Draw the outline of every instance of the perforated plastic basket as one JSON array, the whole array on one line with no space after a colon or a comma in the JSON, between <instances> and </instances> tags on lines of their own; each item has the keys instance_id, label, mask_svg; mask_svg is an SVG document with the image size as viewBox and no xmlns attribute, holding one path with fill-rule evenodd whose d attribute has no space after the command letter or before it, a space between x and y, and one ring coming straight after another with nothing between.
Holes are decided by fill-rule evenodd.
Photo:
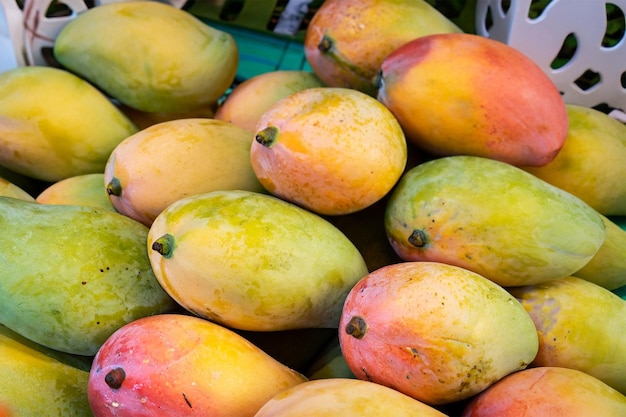
<instances>
[{"instance_id":1,"label":"perforated plastic basket","mask_svg":"<svg viewBox=\"0 0 626 417\"><path fill-rule=\"evenodd\" d=\"M503 42L520 50L533 59L550 77L562 93L566 102L591 107L605 106L626 110L626 42L624 38L625 28L626 0L478 0L476 7L476 33Z\"/></svg>"}]
</instances>

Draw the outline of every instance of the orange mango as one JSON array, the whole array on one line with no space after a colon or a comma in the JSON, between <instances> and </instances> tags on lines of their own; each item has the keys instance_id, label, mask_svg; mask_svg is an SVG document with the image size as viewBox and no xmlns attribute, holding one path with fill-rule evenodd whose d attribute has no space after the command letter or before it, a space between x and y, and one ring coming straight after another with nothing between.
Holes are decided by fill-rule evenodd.
<instances>
[{"instance_id":1,"label":"orange mango","mask_svg":"<svg viewBox=\"0 0 626 417\"><path fill-rule=\"evenodd\" d=\"M88 383L88 400L96 417L114 416L151 417L179 416L228 417L232 416L252 417L264 403L280 391L306 381L304 376L279 362L238 334L222 326L200 318L181 314L165 314L152 316L132 322L122 327L108 339L95 356Z\"/></svg>"},{"instance_id":2,"label":"orange mango","mask_svg":"<svg viewBox=\"0 0 626 417\"><path fill-rule=\"evenodd\" d=\"M449 33L424 36L408 42L393 51L382 63L379 79L378 99L392 111L399 121L409 141L432 154L441 156L462 154L487 157L519 166L543 166L553 160L565 142L568 126L567 110L558 89L538 65L514 48L497 41L476 35L461 33Z\"/></svg>"}]
</instances>

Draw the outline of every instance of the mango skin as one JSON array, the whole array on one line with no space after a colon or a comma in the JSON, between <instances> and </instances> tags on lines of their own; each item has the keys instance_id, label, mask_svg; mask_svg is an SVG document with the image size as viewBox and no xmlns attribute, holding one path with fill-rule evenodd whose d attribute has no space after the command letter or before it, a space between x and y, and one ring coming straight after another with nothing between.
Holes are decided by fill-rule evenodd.
<instances>
[{"instance_id":1,"label":"mango skin","mask_svg":"<svg viewBox=\"0 0 626 417\"><path fill-rule=\"evenodd\" d=\"M538 347L538 338L533 321L518 301L500 286L481 276L465 269L446 264L433 262L405 262L381 268L367 275L356 284L346 298L339 328L339 339L346 362L357 378L372 381L395 389L429 405L449 404L471 397L512 372L525 368L535 357Z\"/></svg>"},{"instance_id":2,"label":"mango skin","mask_svg":"<svg viewBox=\"0 0 626 417\"><path fill-rule=\"evenodd\" d=\"M253 133L224 121L204 118L190 118L162 122L144 129L128 137L114 148L104 169L104 178L110 203L120 212L150 227L158 214L169 205L181 198L196 194L225 189L238 189L259 192L265 191L254 173L250 160L250 147L254 137Z\"/></svg>"},{"instance_id":3,"label":"mango skin","mask_svg":"<svg viewBox=\"0 0 626 417\"><path fill-rule=\"evenodd\" d=\"M0 322L21 335L46 347L73 354L93 356L106 338L122 325L137 318L175 309L177 304L161 289L152 271L145 248L148 228L123 215L106 210L80 206L39 204L0 196L0 226L3 230L0 246Z\"/></svg>"},{"instance_id":4,"label":"mango skin","mask_svg":"<svg viewBox=\"0 0 626 417\"><path fill-rule=\"evenodd\" d=\"M446 417L443 413L432 407L388 387L367 381L345 378L328 378L298 384L279 393L267 402L257 413L254 417L288 417L295 416L318 417L336 416L353 417L377 417L383 415L398 417Z\"/></svg>"},{"instance_id":5,"label":"mango skin","mask_svg":"<svg viewBox=\"0 0 626 417\"><path fill-rule=\"evenodd\" d=\"M6 417L19 416L51 416L88 417L92 416L87 397L87 387L89 371L76 366L78 359L51 350L25 339L5 326L0 325L0 395L0 416Z\"/></svg>"},{"instance_id":6,"label":"mango skin","mask_svg":"<svg viewBox=\"0 0 626 417\"><path fill-rule=\"evenodd\" d=\"M107 97L87 82L65 70L50 67L26 66L3 72L0 76L0 164L17 173L43 181L54 182L71 176L103 171L106 161L113 148L127 136L136 132L137 128Z\"/></svg>"},{"instance_id":7,"label":"mango skin","mask_svg":"<svg viewBox=\"0 0 626 417\"><path fill-rule=\"evenodd\" d=\"M606 236L602 245L590 261L572 275L586 280L610 290L614 290L626 285L626 229L624 229L608 217L600 215L606 228Z\"/></svg>"},{"instance_id":8,"label":"mango skin","mask_svg":"<svg viewBox=\"0 0 626 417\"><path fill-rule=\"evenodd\" d=\"M8 197L12 197L32 202L36 199L30 194L19 186L4 178L0 177L0 195Z\"/></svg>"},{"instance_id":9,"label":"mango skin","mask_svg":"<svg viewBox=\"0 0 626 417\"><path fill-rule=\"evenodd\" d=\"M234 87L225 100L218 108L215 113L214 118L218 120L223 120L250 131L254 132L259 119L275 102L289 95L307 88L324 87L324 83L312 72L301 70L277 70L259 74L246 80Z\"/></svg>"},{"instance_id":10,"label":"mango skin","mask_svg":"<svg viewBox=\"0 0 626 417\"><path fill-rule=\"evenodd\" d=\"M76 17L63 27L56 38L53 49L55 58L66 68L88 80L119 101L138 110L163 113L188 111L203 107L213 106L234 80L238 63L238 49L232 35L208 26L188 12L163 3L151 1L116 2L89 9Z\"/></svg>"},{"instance_id":11,"label":"mango skin","mask_svg":"<svg viewBox=\"0 0 626 417\"><path fill-rule=\"evenodd\" d=\"M122 327L109 338L95 356L88 383L88 399L95 416L142 417L181 416L228 417L233 416L252 417L261 406L278 392L306 381L304 376L277 361L253 344L233 331L203 319L181 314L162 314L136 320ZM119 385L111 385L106 382L107 375L117 369L124 370L122 378L117 378Z\"/></svg>"},{"instance_id":12,"label":"mango skin","mask_svg":"<svg viewBox=\"0 0 626 417\"><path fill-rule=\"evenodd\" d=\"M408 148L402 128L389 110L374 98L353 89L343 88L317 87L299 91L275 103L259 119L250 151L250 157L253 169L261 184L273 195L296 204L321 215L343 215L363 210L385 197L396 183L404 170L408 159Z\"/></svg>"},{"instance_id":13,"label":"mango skin","mask_svg":"<svg viewBox=\"0 0 626 417\"><path fill-rule=\"evenodd\" d=\"M158 216L150 228L147 241L150 261L155 274L161 285L180 305L197 315L238 330L271 331L305 328L332 328L338 325L344 299L351 287L368 272L366 264L358 250L344 234L321 217L297 206L269 195L240 190L224 190L190 196L173 203Z\"/></svg>"},{"instance_id":14,"label":"mango skin","mask_svg":"<svg viewBox=\"0 0 626 417\"><path fill-rule=\"evenodd\" d=\"M498 160L518 166L543 166L553 160L565 142L568 126L566 107L557 88L539 66L516 49L500 42L473 34L450 33L424 36L405 43L387 56L381 65L377 98L392 111L402 126L409 141L436 156L459 155L474 155Z\"/></svg>"},{"instance_id":15,"label":"mango skin","mask_svg":"<svg viewBox=\"0 0 626 417\"><path fill-rule=\"evenodd\" d=\"M406 172L390 197L385 215L385 226L390 243L403 260L444 262L469 269L503 286L517 286L549 281L570 275L589 262L602 245L606 236L605 226L599 214L580 199L537 178L521 169L503 162L475 156L448 156L423 163Z\"/></svg>"},{"instance_id":16,"label":"mango skin","mask_svg":"<svg viewBox=\"0 0 626 417\"><path fill-rule=\"evenodd\" d=\"M523 370L508 376L477 395L464 409L461 417L500 417L504 416L515 417L587 417L591 416L618 417L626 415L626 397L596 378L578 370L556 367L537 367Z\"/></svg>"},{"instance_id":17,"label":"mango skin","mask_svg":"<svg viewBox=\"0 0 626 417\"><path fill-rule=\"evenodd\" d=\"M51 184L39 193L35 200L41 204L61 204L80 205L116 211L110 200L106 191L104 177L104 173L93 173L69 177Z\"/></svg>"},{"instance_id":18,"label":"mango skin","mask_svg":"<svg viewBox=\"0 0 626 417\"><path fill-rule=\"evenodd\" d=\"M577 277L566 277L552 282L509 289L510 293L515 296L529 313L537 329L539 340L539 351L531 366L555 366L576 369L594 376L626 396L626 336L624 332L626 325L626 300L597 285Z\"/></svg>"},{"instance_id":19,"label":"mango skin","mask_svg":"<svg viewBox=\"0 0 626 417\"><path fill-rule=\"evenodd\" d=\"M462 32L457 26L430 4L422 0L326 0L317 11L309 23L304 42L304 51L306 59L318 77L328 86L350 88L358 90L372 96L376 96L376 77L381 64L386 56L401 45L413 39L430 34L439 33Z\"/></svg>"},{"instance_id":20,"label":"mango skin","mask_svg":"<svg viewBox=\"0 0 626 417\"><path fill-rule=\"evenodd\" d=\"M568 132L564 145L553 161L543 167L522 167L539 178L575 195L580 198L603 215L610 216L626 215L626 143L626 126L609 115L598 110L577 105L567 104L568 120Z\"/></svg>"}]
</instances>

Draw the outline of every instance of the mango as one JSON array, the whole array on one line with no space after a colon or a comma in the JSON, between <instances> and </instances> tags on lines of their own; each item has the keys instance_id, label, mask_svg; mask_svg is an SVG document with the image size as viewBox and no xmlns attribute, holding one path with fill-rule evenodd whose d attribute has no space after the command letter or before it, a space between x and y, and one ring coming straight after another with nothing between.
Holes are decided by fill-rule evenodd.
<instances>
[{"instance_id":1,"label":"mango","mask_svg":"<svg viewBox=\"0 0 626 417\"><path fill-rule=\"evenodd\" d=\"M277 101L303 89L317 87L323 87L324 83L312 72L301 70L276 70L259 74L250 78L235 86L216 110L214 118L226 121L247 130L255 131L256 125L261 116Z\"/></svg>"},{"instance_id":2,"label":"mango","mask_svg":"<svg viewBox=\"0 0 626 417\"><path fill-rule=\"evenodd\" d=\"M165 209L155 220L150 228L147 241L150 261L159 283L179 304L194 314L234 329L258 331L274 331L304 328L328 328L337 327L344 299L351 287L368 272L364 259L352 242L340 231L318 215L270 195L241 190L225 190L200 194L180 199Z\"/></svg>"},{"instance_id":3,"label":"mango","mask_svg":"<svg viewBox=\"0 0 626 417\"><path fill-rule=\"evenodd\" d=\"M447 33L423 36L403 44L388 55L382 63L379 75L377 97L397 118L410 142L436 156L461 155L481 156L502 161L518 166L544 166L554 159L566 140L568 125L568 118L565 104L558 90L546 73L532 60L511 46L482 36L462 33Z\"/></svg>"},{"instance_id":4,"label":"mango","mask_svg":"<svg viewBox=\"0 0 626 417\"><path fill-rule=\"evenodd\" d=\"M253 133L224 121L204 118L192 118L166 121L146 128L127 138L114 148L104 168L104 181L110 202L119 211L149 227L160 212L178 199L196 194L218 190L237 189L259 192L265 191L255 175L250 162L250 147L254 137Z\"/></svg>"},{"instance_id":5,"label":"mango","mask_svg":"<svg viewBox=\"0 0 626 417\"><path fill-rule=\"evenodd\" d=\"M7 417L30 416L51 416L88 417L92 415L88 401L87 389L89 370L80 365L81 360L52 350L36 344L0 324L0 416Z\"/></svg>"},{"instance_id":6,"label":"mango","mask_svg":"<svg viewBox=\"0 0 626 417\"><path fill-rule=\"evenodd\" d=\"M204 319L182 314L162 314L138 319L121 327L103 345L95 356L88 383L88 399L95 416L141 417L156 416L253 417L261 406L280 391L307 381L304 376L277 361L253 344L233 331Z\"/></svg>"},{"instance_id":7,"label":"mango","mask_svg":"<svg viewBox=\"0 0 626 417\"><path fill-rule=\"evenodd\" d=\"M568 120L568 132L564 145L553 161L543 167L522 167L527 171L544 180L579 197L603 215L626 215L626 143L626 125L601 111L579 105L567 104Z\"/></svg>"},{"instance_id":8,"label":"mango","mask_svg":"<svg viewBox=\"0 0 626 417\"><path fill-rule=\"evenodd\" d=\"M353 213L368 207L385 197L394 186L405 169L408 157L407 143L399 123L388 109L375 99L359 91L345 88L317 87L299 91L275 103L259 119L250 151L250 158L254 172L263 186L272 194L321 215L340 215Z\"/></svg>"},{"instance_id":9,"label":"mango","mask_svg":"<svg viewBox=\"0 0 626 417\"><path fill-rule=\"evenodd\" d=\"M4 178L0 177L0 195L10 197L21 199L28 201L34 202L35 198L30 194L19 186Z\"/></svg>"},{"instance_id":10,"label":"mango","mask_svg":"<svg viewBox=\"0 0 626 417\"><path fill-rule=\"evenodd\" d=\"M555 367L535 367L517 372L504 378L477 395L463 410L462 417L500 417L504 416L517 417L587 417L591 416L618 417L626 415L626 397L601 381L583 372L571 369Z\"/></svg>"},{"instance_id":11,"label":"mango","mask_svg":"<svg viewBox=\"0 0 626 417\"><path fill-rule=\"evenodd\" d=\"M387 55L403 44L413 39L430 34L439 33L456 33L462 30L425 0L398 0L394 1L374 0L325 0L308 24L304 43L304 51L306 59L317 76L328 86L350 88L358 90L372 96L376 95L376 77L382 62Z\"/></svg>"},{"instance_id":12,"label":"mango","mask_svg":"<svg viewBox=\"0 0 626 417\"><path fill-rule=\"evenodd\" d=\"M126 137L136 132L137 128L107 97L86 81L67 71L51 67L27 66L6 71L0 74L0 165L25 176L49 182L54 182L72 176L103 171L107 158L114 147Z\"/></svg>"},{"instance_id":13,"label":"mango","mask_svg":"<svg viewBox=\"0 0 626 417\"><path fill-rule=\"evenodd\" d=\"M112 211L116 211L110 200L106 191L104 177L104 173L93 173L69 177L51 184L47 187L36 197L36 201L41 204L58 204L81 205L91 207L107 209Z\"/></svg>"},{"instance_id":14,"label":"mango","mask_svg":"<svg viewBox=\"0 0 626 417\"><path fill-rule=\"evenodd\" d=\"M420 164L405 173L390 197L385 216L385 226L390 243L402 259L413 261L437 261L459 266L473 271L503 286L516 286L544 282L568 276L580 269L591 260L604 242L606 230L600 215L580 199L508 163L476 156L450 156L436 159Z\"/></svg>"},{"instance_id":15,"label":"mango","mask_svg":"<svg viewBox=\"0 0 626 417\"><path fill-rule=\"evenodd\" d=\"M266 402L254 417L289 417L296 416L319 417L333 416L354 417L377 417L383 415L398 417L446 417L443 413L434 408L388 387L367 381L344 378L332 378L304 382L282 391Z\"/></svg>"},{"instance_id":16,"label":"mango","mask_svg":"<svg viewBox=\"0 0 626 417\"><path fill-rule=\"evenodd\" d=\"M502 287L480 275L456 266L434 262L404 262L383 267L365 276L352 288L345 301L339 328L339 339L342 351L348 365L357 378L382 384L430 405L448 404L466 399L480 392L498 380L513 372L526 368L538 352L538 338L536 329L531 318L520 303Z\"/></svg>"},{"instance_id":17,"label":"mango","mask_svg":"<svg viewBox=\"0 0 626 417\"><path fill-rule=\"evenodd\" d=\"M587 280L610 290L614 290L626 285L626 230L607 217L600 215L606 228L606 236L603 243L591 260L580 269L571 275Z\"/></svg>"},{"instance_id":18,"label":"mango","mask_svg":"<svg viewBox=\"0 0 626 417\"><path fill-rule=\"evenodd\" d=\"M74 18L61 29L54 43L53 52L56 59L62 66L91 82L112 97L124 104L141 111L167 113L192 111L199 108L215 106L219 97L226 91L235 78L238 62L238 50L235 40L230 34L207 25L188 12L165 3L153 1L135 1L131 2L115 2L88 9Z\"/></svg>"},{"instance_id":19,"label":"mango","mask_svg":"<svg viewBox=\"0 0 626 417\"><path fill-rule=\"evenodd\" d=\"M532 317L538 332L539 342L539 351L531 366L555 366L576 369L594 376L615 389L626 395L626 336L624 332L626 325L626 301L604 288L580 278L571 276L546 283L509 289L510 293L516 297Z\"/></svg>"},{"instance_id":20,"label":"mango","mask_svg":"<svg viewBox=\"0 0 626 417\"><path fill-rule=\"evenodd\" d=\"M152 271L145 246L148 232L148 228L121 214L108 210L83 206L38 204L8 197L0 197L0 227L3 231L0 242L0 323L23 336L49 348L73 354L91 356L110 335L122 325L137 318L175 309L177 305L161 288Z\"/></svg>"}]
</instances>

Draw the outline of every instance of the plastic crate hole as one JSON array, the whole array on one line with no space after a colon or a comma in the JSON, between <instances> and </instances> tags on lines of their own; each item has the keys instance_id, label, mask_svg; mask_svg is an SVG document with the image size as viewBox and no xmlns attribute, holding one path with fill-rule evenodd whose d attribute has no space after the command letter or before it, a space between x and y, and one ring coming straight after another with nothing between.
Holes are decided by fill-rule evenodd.
<instances>
[{"instance_id":1,"label":"plastic crate hole","mask_svg":"<svg viewBox=\"0 0 626 417\"><path fill-rule=\"evenodd\" d=\"M559 51L551 63L550 67L555 70L561 68L573 59L577 51L578 41L574 33L569 33L564 40L562 45Z\"/></svg>"},{"instance_id":2,"label":"plastic crate hole","mask_svg":"<svg viewBox=\"0 0 626 417\"><path fill-rule=\"evenodd\" d=\"M588 68L581 76L577 78L574 82L580 89L584 91L588 91L592 89L596 86L600 84L602 80L600 74Z\"/></svg>"},{"instance_id":3,"label":"plastic crate hole","mask_svg":"<svg viewBox=\"0 0 626 417\"><path fill-rule=\"evenodd\" d=\"M624 38L626 26L626 20L624 12L620 7L612 3L606 3L605 7L607 20L606 25L606 30L602 42L602 46L609 48L616 45Z\"/></svg>"}]
</instances>

